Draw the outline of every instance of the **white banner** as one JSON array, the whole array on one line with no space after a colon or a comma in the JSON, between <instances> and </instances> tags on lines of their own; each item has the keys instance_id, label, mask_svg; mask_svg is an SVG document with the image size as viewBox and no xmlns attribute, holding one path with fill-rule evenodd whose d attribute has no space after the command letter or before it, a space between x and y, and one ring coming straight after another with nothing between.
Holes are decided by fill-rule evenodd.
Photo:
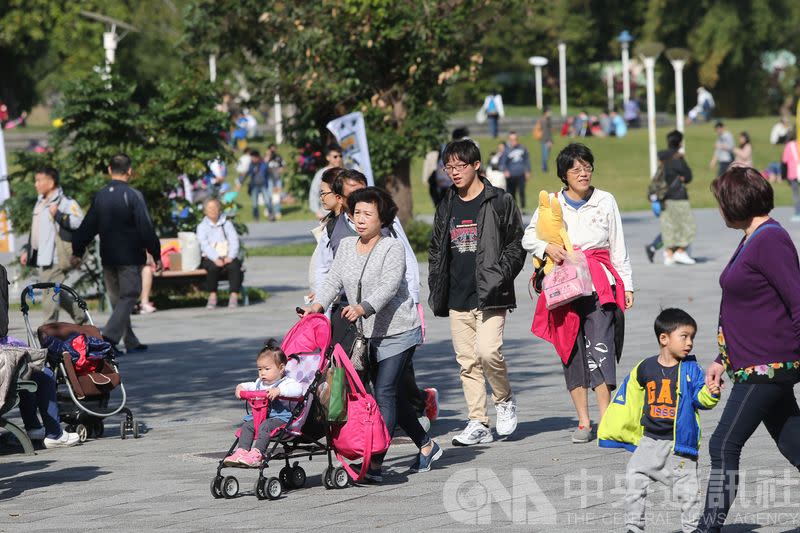
<instances>
[{"instance_id":1,"label":"white banner","mask_svg":"<svg viewBox=\"0 0 800 533\"><path fill-rule=\"evenodd\" d=\"M11 230L11 223L7 215L7 210L1 207L5 201L10 198L10 190L8 178L8 170L6 158L3 129L0 126L0 252L14 252L14 243L13 234Z\"/></svg>"},{"instance_id":2,"label":"white banner","mask_svg":"<svg viewBox=\"0 0 800 533\"><path fill-rule=\"evenodd\" d=\"M334 135L343 151L344 167L357 169L365 175L370 186L374 186L374 178L372 172L364 120L362 112L354 112L330 121L327 125L328 130Z\"/></svg>"}]
</instances>

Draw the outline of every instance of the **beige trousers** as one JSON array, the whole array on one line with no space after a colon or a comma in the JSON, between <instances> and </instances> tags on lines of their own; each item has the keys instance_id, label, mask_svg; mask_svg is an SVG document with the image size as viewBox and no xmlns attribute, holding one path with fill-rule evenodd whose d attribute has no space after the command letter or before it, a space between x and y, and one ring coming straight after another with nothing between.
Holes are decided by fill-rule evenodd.
<instances>
[{"instance_id":1,"label":"beige trousers","mask_svg":"<svg viewBox=\"0 0 800 533\"><path fill-rule=\"evenodd\" d=\"M506 315L506 310L484 312L474 309L469 311L460 311L450 310L449 314L452 338L457 361L461 367L460 376L469 413L469 420L476 420L488 425L489 421L486 406L486 380L492 389L492 399L495 404L510 400L513 395L508 377L507 367L502 354L503 334Z\"/></svg>"}]
</instances>

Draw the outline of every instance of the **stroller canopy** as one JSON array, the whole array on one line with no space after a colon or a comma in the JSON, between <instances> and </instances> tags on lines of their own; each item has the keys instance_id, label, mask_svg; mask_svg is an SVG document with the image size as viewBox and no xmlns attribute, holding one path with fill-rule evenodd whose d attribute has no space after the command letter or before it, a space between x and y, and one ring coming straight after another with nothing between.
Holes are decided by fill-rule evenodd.
<instances>
[{"instance_id":1,"label":"stroller canopy","mask_svg":"<svg viewBox=\"0 0 800 533\"><path fill-rule=\"evenodd\" d=\"M331 338L331 328L329 320L322 314L308 314L300 319L286 334L282 343L281 348L287 356L294 355L308 355L320 352L324 353L328 348Z\"/></svg>"}]
</instances>

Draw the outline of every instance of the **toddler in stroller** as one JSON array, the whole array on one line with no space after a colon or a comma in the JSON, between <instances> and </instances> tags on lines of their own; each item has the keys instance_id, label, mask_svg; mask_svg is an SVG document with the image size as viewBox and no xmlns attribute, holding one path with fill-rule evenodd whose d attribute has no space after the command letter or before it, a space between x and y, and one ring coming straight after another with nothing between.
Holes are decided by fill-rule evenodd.
<instances>
[{"instance_id":1,"label":"toddler in stroller","mask_svg":"<svg viewBox=\"0 0 800 533\"><path fill-rule=\"evenodd\" d=\"M259 467L269 444L272 432L288 423L291 418L291 410L287 402L279 399L279 397L298 397L303 395L303 386L291 377L284 376L288 358L274 339L269 339L257 357L258 379L254 382L247 382L236 385L235 396L241 400L243 391L267 391L267 396L262 407L265 412L258 417L255 408L252 419L243 422L240 431L238 448L223 460L223 465L232 466Z\"/></svg>"}]
</instances>

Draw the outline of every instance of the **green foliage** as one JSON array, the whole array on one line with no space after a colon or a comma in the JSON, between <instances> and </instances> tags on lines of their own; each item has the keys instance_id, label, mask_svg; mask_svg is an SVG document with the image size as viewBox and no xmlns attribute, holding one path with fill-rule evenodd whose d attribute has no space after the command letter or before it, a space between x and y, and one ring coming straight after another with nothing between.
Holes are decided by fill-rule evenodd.
<instances>
[{"instance_id":1,"label":"green foliage","mask_svg":"<svg viewBox=\"0 0 800 533\"><path fill-rule=\"evenodd\" d=\"M428 251L432 234L432 225L420 220L415 219L405 224L404 229L405 232L413 251L418 254Z\"/></svg>"},{"instance_id":2,"label":"green foliage","mask_svg":"<svg viewBox=\"0 0 800 533\"><path fill-rule=\"evenodd\" d=\"M226 125L226 117L214 109L217 98L212 91L189 72L175 80L159 84L159 95L144 109L130 100L136 85L116 75L104 80L93 74L81 80L67 83L58 113L64 125L52 133L53 152L40 155L17 153L17 171L10 176L14 193L10 201L13 224L22 231L29 227L31 208L37 196L33 188L33 173L38 166L47 163L58 169L62 177L61 184L67 194L75 198L86 209L94 192L103 186L107 178L108 161L115 153L124 152L130 156L134 165L134 178L132 185L143 193L158 231L163 235L174 234L177 228L172 218L172 203L167 194L177 183L176 178L181 172L193 176L203 175L205 162L218 156L229 158L227 150L218 133Z\"/></svg>"}]
</instances>

